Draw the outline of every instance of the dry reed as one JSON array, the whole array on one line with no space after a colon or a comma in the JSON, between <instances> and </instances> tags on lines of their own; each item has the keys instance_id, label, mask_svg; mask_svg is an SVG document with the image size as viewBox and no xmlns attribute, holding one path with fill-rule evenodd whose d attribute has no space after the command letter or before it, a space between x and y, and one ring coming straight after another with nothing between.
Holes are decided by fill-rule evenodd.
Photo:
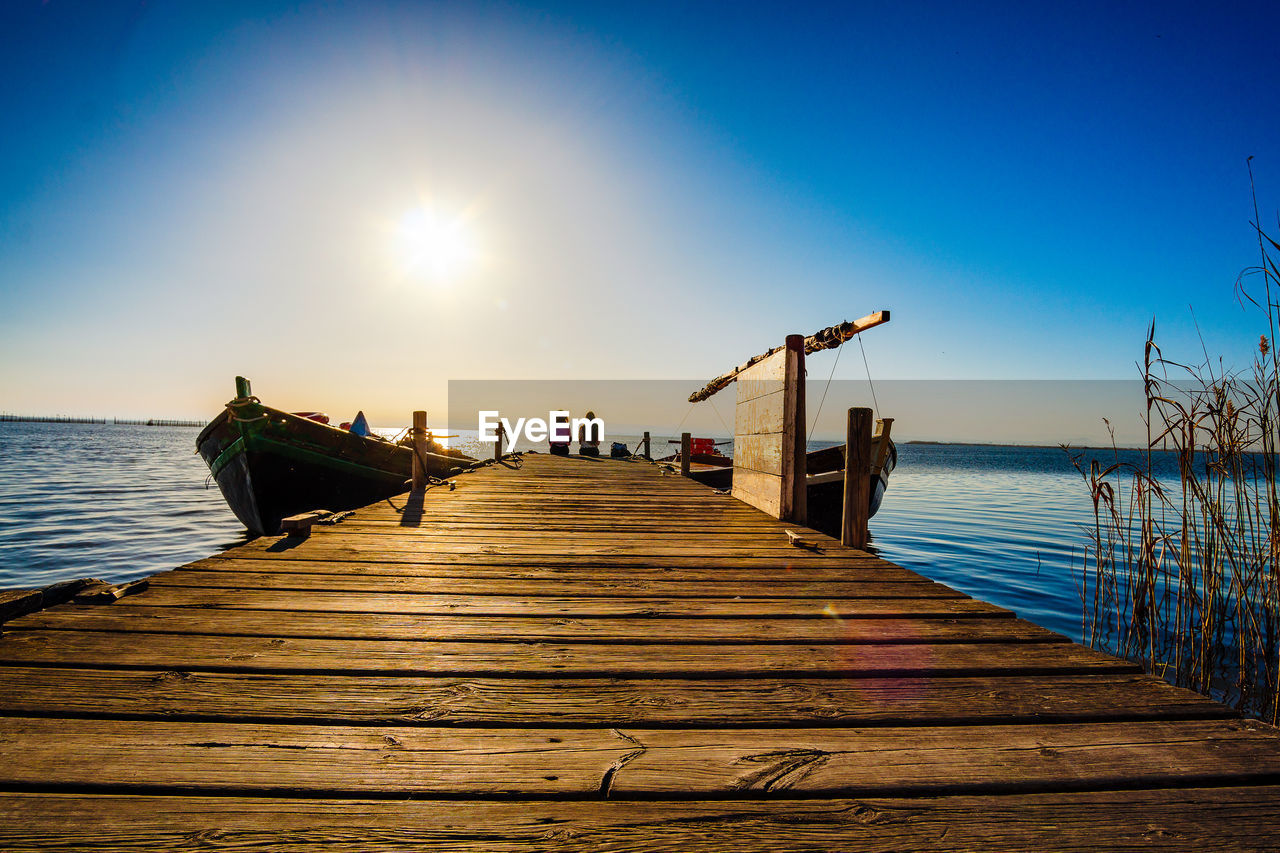
<instances>
[{"instance_id":1,"label":"dry reed","mask_svg":"<svg viewBox=\"0 0 1280 853\"><path fill-rule=\"evenodd\" d=\"M1146 669L1272 724L1280 723L1280 510L1277 479L1278 428L1280 424L1280 363L1274 343L1280 312L1280 275L1275 262L1280 246L1257 226L1262 265L1245 271L1236 284L1240 297L1265 312L1269 333L1261 336L1251 367L1235 372L1216 369L1206 352L1204 362L1190 366L1165 359L1156 343L1154 321L1149 329L1142 368L1146 404L1147 448L1137 463L1120 459L1107 467L1078 455L1072 458L1092 492L1094 516L1080 578L1084 640L1091 645L1143 664ZM1169 474L1166 453L1176 459L1176 476Z\"/></svg>"}]
</instances>

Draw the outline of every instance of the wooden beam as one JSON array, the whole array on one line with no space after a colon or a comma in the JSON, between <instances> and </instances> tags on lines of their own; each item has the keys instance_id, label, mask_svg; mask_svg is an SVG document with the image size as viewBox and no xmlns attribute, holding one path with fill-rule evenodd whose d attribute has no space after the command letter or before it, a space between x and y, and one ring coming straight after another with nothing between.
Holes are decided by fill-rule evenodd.
<instances>
[{"instance_id":1,"label":"wooden beam","mask_svg":"<svg viewBox=\"0 0 1280 853\"><path fill-rule=\"evenodd\" d=\"M804 338L804 353L807 354L836 347L860 333L889 321L891 313L885 309L865 316L855 321L847 321L821 330ZM690 395L689 402L699 402L709 398L735 380L740 373L783 349L782 345L753 357L734 369L714 379L701 389Z\"/></svg>"},{"instance_id":2,"label":"wooden beam","mask_svg":"<svg viewBox=\"0 0 1280 853\"><path fill-rule=\"evenodd\" d=\"M280 534L300 539L309 538L311 526L318 521L328 517L331 513L326 510L316 510L302 513L281 519Z\"/></svg>"}]
</instances>

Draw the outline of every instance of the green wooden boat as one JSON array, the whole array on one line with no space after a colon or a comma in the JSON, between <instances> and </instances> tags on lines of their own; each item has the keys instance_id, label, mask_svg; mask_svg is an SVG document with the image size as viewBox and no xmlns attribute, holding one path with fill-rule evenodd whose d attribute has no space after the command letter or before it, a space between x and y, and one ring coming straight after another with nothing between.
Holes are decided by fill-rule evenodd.
<instances>
[{"instance_id":1,"label":"green wooden boat","mask_svg":"<svg viewBox=\"0 0 1280 853\"><path fill-rule=\"evenodd\" d=\"M250 383L242 377L236 377L237 395L198 435L196 446L233 513L253 534L276 535L283 517L314 510L342 511L359 507L406 491L412 472L413 451L409 445L395 443L379 437L366 437L304 417L268 407L251 394ZM476 460L432 442L422 459L428 475L445 477Z\"/></svg>"}]
</instances>

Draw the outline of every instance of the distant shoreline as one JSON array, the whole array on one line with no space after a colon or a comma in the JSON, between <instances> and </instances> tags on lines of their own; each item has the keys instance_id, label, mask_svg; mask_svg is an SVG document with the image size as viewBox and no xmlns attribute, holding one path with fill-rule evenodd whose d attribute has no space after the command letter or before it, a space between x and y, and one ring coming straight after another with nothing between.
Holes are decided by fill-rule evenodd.
<instances>
[{"instance_id":1,"label":"distant shoreline","mask_svg":"<svg viewBox=\"0 0 1280 853\"><path fill-rule=\"evenodd\" d=\"M185 427L204 427L208 421L165 418L137 419L94 417L60 416L39 416L0 414L0 423L44 423L67 424L124 425Z\"/></svg>"},{"instance_id":2,"label":"distant shoreline","mask_svg":"<svg viewBox=\"0 0 1280 853\"><path fill-rule=\"evenodd\" d=\"M897 443L903 445L991 447L1033 449L1061 449L1065 447L1072 450L1147 450L1146 446L1105 446L1061 444L1022 444L983 442L914 440ZM1154 452L1175 452L1170 448L1149 448Z\"/></svg>"}]
</instances>

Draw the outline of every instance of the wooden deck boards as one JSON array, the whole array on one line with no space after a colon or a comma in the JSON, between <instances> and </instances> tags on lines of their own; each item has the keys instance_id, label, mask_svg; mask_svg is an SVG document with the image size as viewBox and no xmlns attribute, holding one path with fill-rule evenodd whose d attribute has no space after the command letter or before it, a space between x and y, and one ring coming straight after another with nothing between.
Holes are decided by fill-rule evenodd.
<instances>
[{"instance_id":1,"label":"wooden deck boards","mask_svg":"<svg viewBox=\"0 0 1280 853\"><path fill-rule=\"evenodd\" d=\"M782 524L732 499L641 464L529 456L521 469L493 467L458 479L458 488L380 502L300 541L265 538L153 578L149 589L112 605L64 605L12 620L0 640L0 849L90 848L118 849L783 850L1277 849L1280 831L1280 733L980 602L823 536L817 553L788 545Z\"/></svg>"}]
</instances>

